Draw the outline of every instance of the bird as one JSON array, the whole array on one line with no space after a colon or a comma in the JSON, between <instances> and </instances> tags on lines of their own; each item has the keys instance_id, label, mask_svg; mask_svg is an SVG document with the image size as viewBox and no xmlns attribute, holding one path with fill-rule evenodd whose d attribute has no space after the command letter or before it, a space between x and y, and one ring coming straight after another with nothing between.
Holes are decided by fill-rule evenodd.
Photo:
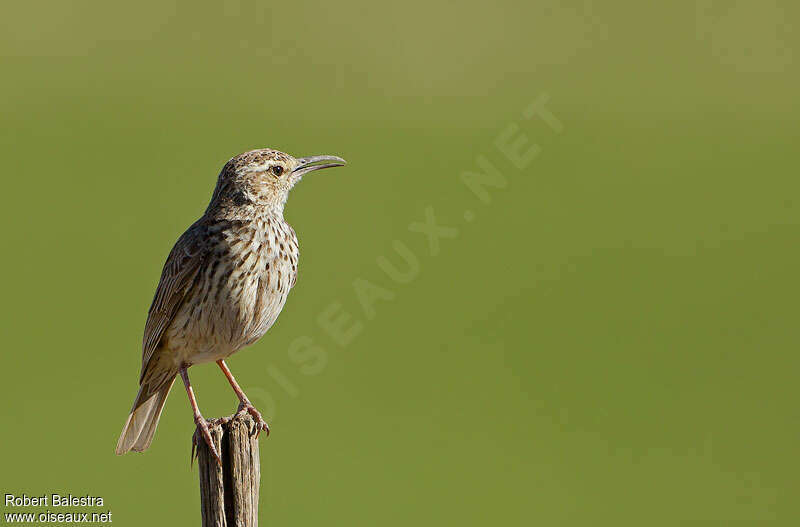
<instances>
[{"instance_id":1,"label":"bird","mask_svg":"<svg viewBox=\"0 0 800 527\"><path fill-rule=\"evenodd\" d=\"M132 451L142 452L150 446L167 397L176 378L181 376L190 404L196 429L195 438L202 437L219 464L222 460L212 440L207 421L202 416L187 371L193 365L214 362L219 366L239 400L237 413L248 412L256 423L255 433L269 432L269 426L238 384L225 361L231 355L259 340L275 322L297 280L299 249L296 233L283 216L284 207L293 186L309 172L346 165L345 160L332 154L295 158L278 150L263 148L245 152L230 159L221 169L209 204L203 215L180 236L167 258L145 323L138 391L116 446L117 456Z\"/></svg>"}]
</instances>

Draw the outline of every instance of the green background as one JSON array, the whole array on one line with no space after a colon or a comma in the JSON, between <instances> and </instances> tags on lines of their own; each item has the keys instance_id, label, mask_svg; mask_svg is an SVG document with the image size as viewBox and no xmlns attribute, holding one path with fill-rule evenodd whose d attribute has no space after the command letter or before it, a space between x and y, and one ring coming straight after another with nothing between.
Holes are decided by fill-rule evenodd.
<instances>
[{"instance_id":1,"label":"green background","mask_svg":"<svg viewBox=\"0 0 800 527\"><path fill-rule=\"evenodd\" d=\"M301 239L300 277L280 319L263 340L228 361L235 375L272 422L272 436L262 440L261 525L796 525L800 519L797 307L800 217L797 3L772 1L624 2L437 2L365 3L343 2L223 2L18 2L4 6L0 24L3 191L2 438L0 492L102 495L116 525L193 525L199 521L198 469L189 467L191 413L182 387L173 388L151 450L117 458L113 448L137 388L142 328L163 261L178 235L203 212L223 162L241 151L266 145L298 155L339 154L349 167L310 175L293 191L285 213ZM237 401L215 365L189 370L205 416L230 415ZM507 180L506 188L489 188L490 204L481 202L460 180L481 154L491 160ZM494 140L511 125L541 149L530 165L520 171L498 152ZM377 265L381 256L401 265L392 245L398 239L419 261L419 274L405 285L392 281ZM459 230L432 255L425 236L408 229L430 206L439 223ZM341 347L317 318L337 302L361 331ZM370 319L353 291L359 278L392 292L393 300L377 300ZM557 134L540 119L523 120L522 110L542 95L564 129ZM301 336L321 347L324 361L300 362L288 349Z\"/></svg>"}]
</instances>

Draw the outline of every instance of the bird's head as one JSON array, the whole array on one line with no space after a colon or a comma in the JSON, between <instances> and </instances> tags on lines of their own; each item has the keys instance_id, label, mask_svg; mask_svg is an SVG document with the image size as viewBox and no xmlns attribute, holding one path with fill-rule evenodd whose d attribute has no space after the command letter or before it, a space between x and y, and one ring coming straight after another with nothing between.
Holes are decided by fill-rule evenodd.
<instances>
[{"instance_id":1,"label":"bird's head","mask_svg":"<svg viewBox=\"0 0 800 527\"><path fill-rule=\"evenodd\" d=\"M243 153L230 159L221 170L209 209L216 207L265 207L281 213L289 192L298 181L307 173L321 169L342 166L347 163L342 158L330 155L321 155L297 158L273 149L259 149Z\"/></svg>"}]
</instances>

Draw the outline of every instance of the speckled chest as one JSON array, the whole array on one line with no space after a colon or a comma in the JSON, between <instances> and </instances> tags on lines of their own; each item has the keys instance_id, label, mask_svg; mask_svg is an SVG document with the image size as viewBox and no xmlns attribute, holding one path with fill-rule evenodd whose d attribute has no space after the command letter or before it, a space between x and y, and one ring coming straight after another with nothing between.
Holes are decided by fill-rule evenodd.
<instances>
[{"instance_id":1,"label":"speckled chest","mask_svg":"<svg viewBox=\"0 0 800 527\"><path fill-rule=\"evenodd\" d=\"M170 348L179 348L183 360L195 363L217 360L227 356L261 338L277 319L296 280L299 254L297 238L292 228L281 217L265 215L247 221L229 222L221 225L210 240L206 263L200 271L192 294L178 314L169 332Z\"/></svg>"}]
</instances>

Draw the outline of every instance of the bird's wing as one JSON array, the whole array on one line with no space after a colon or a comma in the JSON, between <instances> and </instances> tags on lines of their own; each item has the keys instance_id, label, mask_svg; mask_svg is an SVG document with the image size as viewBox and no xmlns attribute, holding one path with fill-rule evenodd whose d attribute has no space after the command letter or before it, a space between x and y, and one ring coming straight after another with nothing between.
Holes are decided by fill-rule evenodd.
<instances>
[{"instance_id":1,"label":"bird's wing","mask_svg":"<svg viewBox=\"0 0 800 527\"><path fill-rule=\"evenodd\" d=\"M203 235L206 228L198 221L180 237L167 258L155 295L150 308L144 330L142 364L140 382L143 378L149 363L160 343L165 331L169 326L187 295L194 285L202 264L208 255L207 237Z\"/></svg>"}]
</instances>

